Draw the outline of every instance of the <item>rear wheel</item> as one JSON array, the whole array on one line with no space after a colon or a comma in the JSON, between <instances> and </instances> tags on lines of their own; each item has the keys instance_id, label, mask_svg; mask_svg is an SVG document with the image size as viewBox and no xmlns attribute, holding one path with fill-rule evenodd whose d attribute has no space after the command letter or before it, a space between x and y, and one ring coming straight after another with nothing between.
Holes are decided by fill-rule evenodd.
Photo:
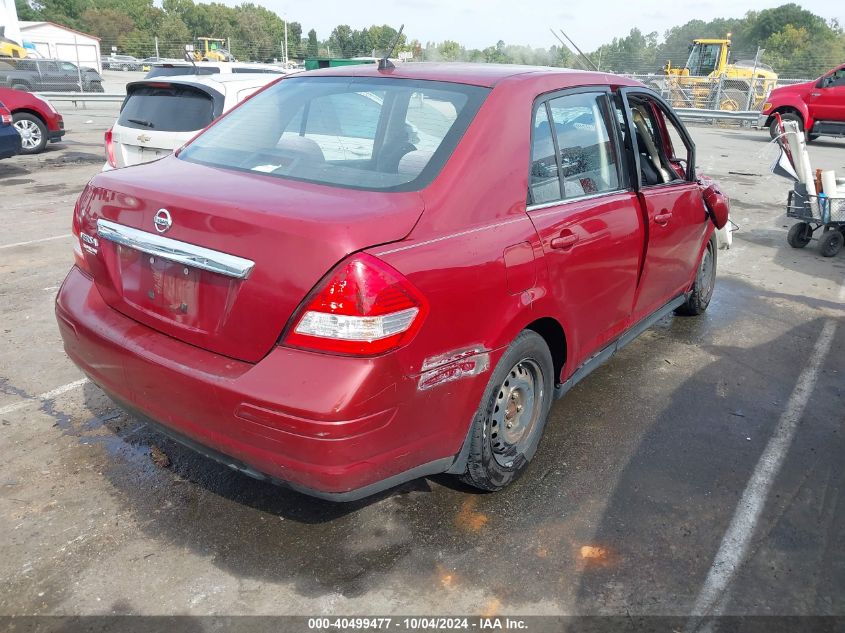
<instances>
[{"instance_id":1,"label":"rear wheel","mask_svg":"<svg viewBox=\"0 0 845 633\"><path fill-rule=\"evenodd\" d=\"M544 339L534 331L524 330L508 347L492 374L470 428L470 449L466 471L460 478L467 484L488 491L500 490L517 478L534 455L544 429L553 400L554 368L550 351Z\"/></svg>"},{"instance_id":2,"label":"rear wheel","mask_svg":"<svg viewBox=\"0 0 845 633\"><path fill-rule=\"evenodd\" d=\"M808 222L800 222L795 224L788 230L787 241L790 246L794 248L804 248L811 240L813 232Z\"/></svg>"},{"instance_id":3,"label":"rear wheel","mask_svg":"<svg viewBox=\"0 0 845 633\"><path fill-rule=\"evenodd\" d=\"M696 316L702 314L707 308L711 300L716 281L717 247L714 235L708 243L701 258L692 289L685 302L675 310L676 314L686 316Z\"/></svg>"},{"instance_id":4,"label":"rear wheel","mask_svg":"<svg viewBox=\"0 0 845 633\"><path fill-rule=\"evenodd\" d=\"M34 115L26 113L15 113L13 116L13 123L21 138L21 154L34 154L39 153L44 150L48 142L48 131L46 126L39 118Z\"/></svg>"},{"instance_id":5,"label":"rear wheel","mask_svg":"<svg viewBox=\"0 0 845 633\"><path fill-rule=\"evenodd\" d=\"M819 240L819 249L822 256L827 257L833 257L841 250L845 241L845 236L837 229L833 228L825 232Z\"/></svg>"}]
</instances>

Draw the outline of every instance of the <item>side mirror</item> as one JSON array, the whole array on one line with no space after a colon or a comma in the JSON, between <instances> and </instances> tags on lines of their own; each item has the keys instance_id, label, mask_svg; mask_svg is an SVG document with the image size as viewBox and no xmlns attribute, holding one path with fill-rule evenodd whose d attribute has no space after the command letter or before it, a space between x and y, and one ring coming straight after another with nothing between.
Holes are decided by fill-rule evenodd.
<instances>
[{"instance_id":1,"label":"side mirror","mask_svg":"<svg viewBox=\"0 0 845 633\"><path fill-rule=\"evenodd\" d=\"M719 190L715 184L710 184L703 192L703 197L706 209L711 220L717 229L721 229L727 224L729 217L730 205L729 198Z\"/></svg>"}]
</instances>

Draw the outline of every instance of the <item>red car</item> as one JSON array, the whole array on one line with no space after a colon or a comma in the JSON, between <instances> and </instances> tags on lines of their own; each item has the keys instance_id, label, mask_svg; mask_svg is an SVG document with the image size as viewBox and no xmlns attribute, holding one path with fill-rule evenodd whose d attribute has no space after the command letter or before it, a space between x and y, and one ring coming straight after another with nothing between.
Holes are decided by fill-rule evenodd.
<instances>
[{"instance_id":1,"label":"red car","mask_svg":"<svg viewBox=\"0 0 845 633\"><path fill-rule=\"evenodd\" d=\"M777 88L771 92L763 106L758 127L768 127L772 138L777 137L779 132L775 113L779 113L783 121L792 120L797 122L801 130L807 131L807 140L812 141L821 136L845 136L845 64L830 71L816 80Z\"/></svg>"},{"instance_id":2,"label":"red car","mask_svg":"<svg viewBox=\"0 0 845 633\"><path fill-rule=\"evenodd\" d=\"M48 142L60 142L65 133L63 118L48 101L33 94L20 90L0 87L0 102L4 103L12 113L14 124L21 137L21 154L34 154L42 152L46 147Z\"/></svg>"},{"instance_id":3,"label":"red car","mask_svg":"<svg viewBox=\"0 0 845 633\"><path fill-rule=\"evenodd\" d=\"M252 476L271 479L312 495L339 500L359 498L416 477L447 471L482 489L498 490L514 479L535 453L554 399L660 318L672 312L700 314L714 291L716 261L714 227L727 221L727 201L712 182L696 178L694 145L684 126L661 98L631 79L598 73L493 65L406 64L396 69L361 66L327 69L281 79L239 105L175 154L149 164L98 174L83 191L72 216L77 260L58 292L56 311L67 354L113 400L190 446Z\"/></svg>"}]
</instances>

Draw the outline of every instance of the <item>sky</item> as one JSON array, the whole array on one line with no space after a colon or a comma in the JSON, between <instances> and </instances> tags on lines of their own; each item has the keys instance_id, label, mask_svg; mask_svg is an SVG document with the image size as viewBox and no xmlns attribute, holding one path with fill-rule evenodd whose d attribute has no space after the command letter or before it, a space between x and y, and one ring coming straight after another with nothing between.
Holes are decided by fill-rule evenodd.
<instances>
[{"instance_id":1,"label":"sky","mask_svg":"<svg viewBox=\"0 0 845 633\"><path fill-rule=\"evenodd\" d=\"M741 17L748 11L776 7L789 1L746 0L739 2L704 0L604 0L564 2L560 0L373 0L252 0L303 25L303 35L311 28L315 28L320 39L325 39L337 24L348 24L355 30L375 24L389 24L397 28L404 22L406 36L425 42L453 39L470 48L483 48L494 44L501 39L510 44L524 44L546 48L557 43L548 28L561 28L584 50L594 50L614 37L625 36L633 26L645 33L656 31L661 35L669 28L697 18L707 21L717 17ZM845 0L796 0L801 6L825 18L837 18L845 27ZM239 4L233 0L225 0L231 4Z\"/></svg>"}]
</instances>

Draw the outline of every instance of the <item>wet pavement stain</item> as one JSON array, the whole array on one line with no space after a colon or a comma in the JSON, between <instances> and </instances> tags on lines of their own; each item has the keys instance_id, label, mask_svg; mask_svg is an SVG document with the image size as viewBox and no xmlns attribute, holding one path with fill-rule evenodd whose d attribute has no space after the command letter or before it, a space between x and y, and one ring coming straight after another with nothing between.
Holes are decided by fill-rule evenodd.
<instances>
[{"instance_id":1,"label":"wet pavement stain","mask_svg":"<svg viewBox=\"0 0 845 633\"><path fill-rule=\"evenodd\" d=\"M495 598L478 605L479 613L545 600L563 603L570 597L587 610L624 602L662 573L668 574L680 601L697 587L710 560L693 552L712 552L719 529L702 530L696 522L720 525L732 510L729 486L748 475L735 465L752 463L761 444L745 442L746 434L765 433L767 420L777 411L776 385L768 381L767 368L781 366L813 332L812 326L790 330L771 351L766 346L749 350L709 343L738 310L739 291L750 314L765 314L769 299L761 292L751 301L741 283L726 283L716 297L725 320L668 318L554 405L546 435L528 472L508 489L494 494L477 493L444 476L415 481L370 499L344 504L325 502L243 476L174 443L119 410L92 383L83 386L83 399L93 416L71 418L46 401L42 407L64 434L101 448L98 466L119 505L131 514L151 541L188 548L234 577L289 584L300 596L319 597L334 593L351 598L394 587L417 587L446 592L469 586ZM692 351L699 365L686 375L662 410L648 410L641 394L653 380L668 380ZM642 439L633 428L627 403L637 403L636 417L654 420ZM172 462L167 469L157 467L149 457L155 446ZM620 573L628 581L624 591L614 581ZM730 414L740 408L748 414L744 419ZM677 473L695 473L688 483ZM510 582L516 569L521 582Z\"/></svg>"}]
</instances>

